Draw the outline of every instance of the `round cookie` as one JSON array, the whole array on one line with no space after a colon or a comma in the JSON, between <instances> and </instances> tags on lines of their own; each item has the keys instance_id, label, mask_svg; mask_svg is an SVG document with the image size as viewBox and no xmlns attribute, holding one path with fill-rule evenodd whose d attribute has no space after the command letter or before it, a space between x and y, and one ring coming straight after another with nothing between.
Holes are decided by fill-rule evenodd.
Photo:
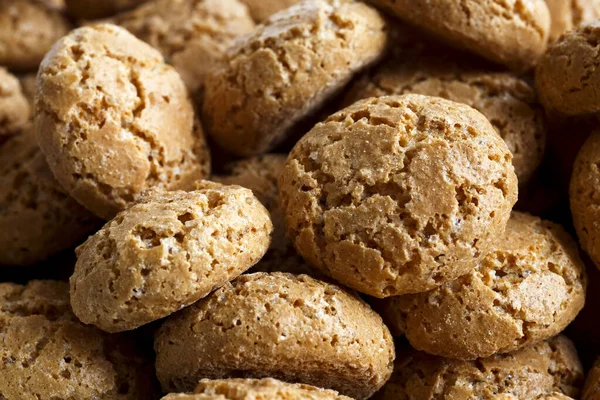
<instances>
[{"instance_id":1,"label":"round cookie","mask_svg":"<svg viewBox=\"0 0 600 400\"><path fill-rule=\"evenodd\" d=\"M549 38L550 43L554 42L564 33L580 26L580 25L589 23L600 18L600 3L596 0L545 0L549 9L551 18L551 26Z\"/></svg>"},{"instance_id":2,"label":"round cookie","mask_svg":"<svg viewBox=\"0 0 600 400\"><path fill-rule=\"evenodd\" d=\"M207 183L204 189L188 192L174 191L170 192L152 191L142 196L138 202L119 214L77 249L77 261L71 281L71 300L74 313L85 323L94 325L108 332L114 332L133 329L150 322L167 316L199 300L226 282L235 278L260 260L269 246L272 225L267 211L248 189Z\"/></svg>"},{"instance_id":3,"label":"round cookie","mask_svg":"<svg viewBox=\"0 0 600 400\"><path fill-rule=\"evenodd\" d=\"M251 189L270 213L274 228L271 244L269 250L257 265L253 267L252 272L279 272L301 273L314 276L317 272L307 264L295 250L290 240L286 237L283 211L280 206L277 184L278 178L285 164L287 156L282 154L266 154L234 162L227 165L225 169L228 174L220 176L213 176L212 180L229 185L238 185Z\"/></svg>"},{"instance_id":4,"label":"round cookie","mask_svg":"<svg viewBox=\"0 0 600 400\"><path fill-rule=\"evenodd\" d=\"M551 339L506 355L499 355L473 361L464 361L448 359L415 352L397 360L392 377L382 390L374 396L372 400L416 400L445 398L452 399L565 399L565 395L577 398L583 380L584 372L573 343L564 336L558 336Z\"/></svg>"},{"instance_id":5,"label":"round cookie","mask_svg":"<svg viewBox=\"0 0 600 400\"><path fill-rule=\"evenodd\" d=\"M35 130L30 122L20 134L12 137L0 146L0 249L0 265L29 265L46 260L50 256L79 244L100 225L99 221L88 211L67 195L53 176L37 144Z\"/></svg>"},{"instance_id":6,"label":"round cookie","mask_svg":"<svg viewBox=\"0 0 600 400\"><path fill-rule=\"evenodd\" d=\"M379 6L398 18L427 31L440 39L483 56L495 62L503 64L520 71L526 70L534 66L538 58L545 50L550 29L550 16L548 8L544 0L530 0L526 1L514 0L499 2L495 0L430 0L426 2L417 2L410 0L369 0L369 2Z\"/></svg>"},{"instance_id":7,"label":"round cookie","mask_svg":"<svg viewBox=\"0 0 600 400\"><path fill-rule=\"evenodd\" d=\"M46 53L56 41L69 31L70 25L61 13L56 9L34 0L1 0L0 5L0 65L5 66L12 70L25 71L35 70Z\"/></svg>"},{"instance_id":8,"label":"round cookie","mask_svg":"<svg viewBox=\"0 0 600 400\"><path fill-rule=\"evenodd\" d=\"M492 124L500 136L504 139L513 155L513 163L520 186L527 183L542 161L545 146L546 134L542 109L537 102L535 91L527 82L508 73L491 72L462 65L456 60L448 59L441 63L439 52L413 57L396 57L392 58L372 72L356 82L346 98L346 105L364 98L411 93L440 97L457 102L466 104L481 112Z\"/></svg>"},{"instance_id":9,"label":"round cookie","mask_svg":"<svg viewBox=\"0 0 600 400\"><path fill-rule=\"evenodd\" d=\"M258 23L262 22L272 15L295 4L301 0L240 0L245 3L253 19Z\"/></svg>"},{"instance_id":10,"label":"round cookie","mask_svg":"<svg viewBox=\"0 0 600 400\"><path fill-rule=\"evenodd\" d=\"M582 400L596 400L600 399L600 359L597 359L592 368L588 372L583 390L582 396Z\"/></svg>"},{"instance_id":11,"label":"round cookie","mask_svg":"<svg viewBox=\"0 0 600 400\"><path fill-rule=\"evenodd\" d=\"M22 91L20 83L18 79L4 68L0 67L0 137L11 135L17 133L26 125L30 118L31 114L31 109L27 99Z\"/></svg>"},{"instance_id":12,"label":"round cookie","mask_svg":"<svg viewBox=\"0 0 600 400\"><path fill-rule=\"evenodd\" d=\"M0 348L0 396L7 400L65 399L144 400L154 398L160 393L153 374L152 362L140 353L133 336L109 335L95 328L83 324L70 312L68 284L56 281L31 281L25 286L9 283L0 283L0 329L2 336Z\"/></svg>"},{"instance_id":13,"label":"round cookie","mask_svg":"<svg viewBox=\"0 0 600 400\"><path fill-rule=\"evenodd\" d=\"M160 53L121 28L111 25L96 25L75 30L55 44L44 60L39 70L37 84L36 119L40 145L56 178L75 199L102 218L109 219L137 199L146 188L158 187L170 190L192 188L193 182L209 175L209 154L199 124L194 127L194 111L184 84L176 71L164 63Z\"/></svg>"},{"instance_id":14,"label":"round cookie","mask_svg":"<svg viewBox=\"0 0 600 400\"><path fill-rule=\"evenodd\" d=\"M571 211L575 228L581 246L587 253L599 269L600 267L600 228L598 224L600 220L600 213L598 205L600 201L600 189L598 185L600 178L599 164L600 160L600 130L591 134L580 150L574 164L569 193Z\"/></svg>"},{"instance_id":15,"label":"round cookie","mask_svg":"<svg viewBox=\"0 0 600 400\"><path fill-rule=\"evenodd\" d=\"M472 272L429 292L384 300L384 312L394 333L404 333L413 347L431 354L469 360L512 351L541 341L560 333L573 320L584 305L587 280L585 274L585 266L579 257L577 245L560 226L529 215L515 212L495 247Z\"/></svg>"},{"instance_id":16,"label":"round cookie","mask_svg":"<svg viewBox=\"0 0 600 400\"><path fill-rule=\"evenodd\" d=\"M165 391L191 391L201 378L218 379L233 377L261 378L270 377L332 389L356 399L366 399L381 387L390 376L394 357L394 346L389 332L378 315L356 296L334 285L319 281L304 275L255 273L243 275L180 313L169 317L156 336L155 342L157 375Z\"/></svg>"},{"instance_id":17,"label":"round cookie","mask_svg":"<svg viewBox=\"0 0 600 400\"><path fill-rule=\"evenodd\" d=\"M325 122L318 124L298 142L290 154L279 181L282 206L285 212L288 235L301 255L309 262L340 282L361 292L377 297L386 297L429 290L471 271L490 249L496 239L504 230L517 196L517 181L511 161L512 157L506 145L483 115L468 106L439 98L411 95L391 96L363 100L329 117Z\"/></svg>"},{"instance_id":18,"label":"round cookie","mask_svg":"<svg viewBox=\"0 0 600 400\"><path fill-rule=\"evenodd\" d=\"M549 46L547 51L540 59L536 71L536 87L540 101L549 113L557 111L566 115L579 115L600 112L600 72L595 66L599 61L597 45L600 40L600 21L596 21L586 25L583 25L576 30L568 32L555 42Z\"/></svg>"},{"instance_id":19,"label":"round cookie","mask_svg":"<svg viewBox=\"0 0 600 400\"><path fill-rule=\"evenodd\" d=\"M123 27L139 38L161 51L167 63L174 66L191 92L197 91L203 84L204 76L209 69L218 64L226 50L238 36L251 32L255 25L245 6L238 0L157 0L144 4L135 9L112 18L110 22Z\"/></svg>"},{"instance_id":20,"label":"round cookie","mask_svg":"<svg viewBox=\"0 0 600 400\"><path fill-rule=\"evenodd\" d=\"M385 21L376 10L361 2L350 0L311 0L302 2L274 15L227 51L223 59L223 66L207 73L203 105L203 121L216 143L224 149L237 155L247 156L267 152L285 139L296 123L315 112L352 78L354 73L372 63L381 56L385 48L387 36Z\"/></svg>"},{"instance_id":21,"label":"round cookie","mask_svg":"<svg viewBox=\"0 0 600 400\"><path fill-rule=\"evenodd\" d=\"M78 0L65 0L68 13L76 18L87 19L93 19L107 17L117 13L134 7L140 4L147 2L148 0Z\"/></svg>"}]
</instances>

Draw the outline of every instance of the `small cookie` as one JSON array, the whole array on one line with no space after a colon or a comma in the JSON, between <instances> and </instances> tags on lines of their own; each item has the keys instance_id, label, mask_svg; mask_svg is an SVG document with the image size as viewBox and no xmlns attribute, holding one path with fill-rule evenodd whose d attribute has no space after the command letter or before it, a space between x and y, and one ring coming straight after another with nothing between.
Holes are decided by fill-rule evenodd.
<instances>
[{"instance_id":1,"label":"small cookie","mask_svg":"<svg viewBox=\"0 0 600 400\"><path fill-rule=\"evenodd\" d=\"M414 295L385 299L385 312L394 333L404 332L413 347L431 354L460 359L474 359L512 351L559 334L576 316L584 305L586 288L585 266L579 257L577 245L560 226L529 215L515 212L511 218L504 234L492 250L474 271L434 290Z\"/></svg>"},{"instance_id":2,"label":"small cookie","mask_svg":"<svg viewBox=\"0 0 600 400\"><path fill-rule=\"evenodd\" d=\"M545 146L546 134L542 109L537 102L535 91L527 82L508 73L491 72L459 64L457 59L441 59L439 53L408 57L401 56L392 58L368 75L357 81L345 99L346 104L351 104L360 99L388 95L412 93L440 97L457 102L466 104L481 112L492 124L500 136L504 139L513 155L513 163L520 185L527 183L542 161Z\"/></svg>"},{"instance_id":3,"label":"small cookie","mask_svg":"<svg viewBox=\"0 0 600 400\"><path fill-rule=\"evenodd\" d=\"M550 13L544 0L513 0L500 2L496 0L429 0L425 2L409 0L369 0L369 2L382 7L398 18L427 31L440 39L461 48L467 49L494 61L520 71L526 70L534 66L537 60L545 50L550 29Z\"/></svg>"},{"instance_id":4,"label":"small cookie","mask_svg":"<svg viewBox=\"0 0 600 400\"><path fill-rule=\"evenodd\" d=\"M545 0L549 9L551 18L551 26L549 38L550 43L554 42L564 33L579 27L580 25L589 23L600 18L600 3L596 0Z\"/></svg>"},{"instance_id":5,"label":"small cookie","mask_svg":"<svg viewBox=\"0 0 600 400\"><path fill-rule=\"evenodd\" d=\"M132 8L140 4L147 2L148 0L78 0L65 0L68 13L75 18L86 19L96 19L110 16L122 11Z\"/></svg>"},{"instance_id":6,"label":"small cookie","mask_svg":"<svg viewBox=\"0 0 600 400\"><path fill-rule=\"evenodd\" d=\"M36 69L46 53L57 40L69 31L70 25L64 16L56 9L49 7L38 1L30 0L1 0L0 5L0 64L13 70L24 71L30 71Z\"/></svg>"},{"instance_id":7,"label":"small cookie","mask_svg":"<svg viewBox=\"0 0 600 400\"><path fill-rule=\"evenodd\" d=\"M0 283L0 331L2 335L0 348L0 397L7 400L78 399L145 400L155 398L160 393L155 378L151 360L145 358L136 347L135 337L122 335L109 335L97 329L83 324L70 311L68 284L56 281L31 281L25 286L9 283Z\"/></svg>"},{"instance_id":8,"label":"small cookie","mask_svg":"<svg viewBox=\"0 0 600 400\"><path fill-rule=\"evenodd\" d=\"M593 366L589 371L587 376L585 382L582 395L582 400L596 400L600 399L600 358L596 360Z\"/></svg>"},{"instance_id":9,"label":"small cookie","mask_svg":"<svg viewBox=\"0 0 600 400\"><path fill-rule=\"evenodd\" d=\"M30 118L31 114L31 109L29 103L22 90L18 79L4 68L0 67L0 137L15 134L26 125Z\"/></svg>"},{"instance_id":10,"label":"small cookie","mask_svg":"<svg viewBox=\"0 0 600 400\"><path fill-rule=\"evenodd\" d=\"M194 126L194 111L184 84L176 71L164 63L160 53L121 28L111 25L95 25L74 30L55 45L45 58L38 74L36 116L40 145L56 178L75 199L102 218L109 219L137 199L146 188L159 187L170 190L191 188L194 181L209 176L209 154L199 125Z\"/></svg>"},{"instance_id":11,"label":"small cookie","mask_svg":"<svg viewBox=\"0 0 600 400\"><path fill-rule=\"evenodd\" d=\"M589 137L580 150L574 164L569 193L571 210L574 224L580 244L599 269L600 267L600 207L600 188L598 184L600 180L600 131L596 131Z\"/></svg>"},{"instance_id":12,"label":"small cookie","mask_svg":"<svg viewBox=\"0 0 600 400\"><path fill-rule=\"evenodd\" d=\"M206 72L218 63L227 49L238 36L251 32L255 25L245 6L238 0L156 0L142 5L135 9L112 18L110 22L123 27L139 38L161 51L167 63L174 66L191 92L195 92L202 86Z\"/></svg>"},{"instance_id":13,"label":"small cookie","mask_svg":"<svg viewBox=\"0 0 600 400\"><path fill-rule=\"evenodd\" d=\"M490 249L496 239L504 230L517 196L517 182L509 149L485 117L471 107L439 98L410 95L366 99L338 112L316 126L298 142L290 154L279 181L282 206L285 211L288 234L300 254L309 262L340 282L361 292L377 297L386 297L429 290L471 271Z\"/></svg>"},{"instance_id":14,"label":"small cookie","mask_svg":"<svg viewBox=\"0 0 600 400\"><path fill-rule=\"evenodd\" d=\"M376 10L361 2L350 0L308 0L293 6L269 18L264 25L259 25L253 33L239 40L224 56L222 67L214 69L207 74L203 105L203 123L218 145L232 153L245 156L267 152L283 141L297 122L317 111L325 102L348 82L355 72L370 64L381 56L385 48L387 38L385 21Z\"/></svg>"},{"instance_id":15,"label":"small cookie","mask_svg":"<svg viewBox=\"0 0 600 400\"><path fill-rule=\"evenodd\" d=\"M85 323L94 325L108 332L129 330L164 317L199 300L226 282L235 278L256 263L265 253L269 245L272 228L268 212L252 194L250 190L235 186L216 186L189 192L174 191L166 192L155 190L142 196L138 202L118 215L77 249L77 261L74 274L71 278L71 299L74 313Z\"/></svg>"},{"instance_id":16,"label":"small cookie","mask_svg":"<svg viewBox=\"0 0 600 400\"><path fill-rule=\"evenodd\" d=\"M157 375L165 391L191 391L201 378L218 379L233 377L261 378L270 377L337 390L342 394L358 399L366 399L380 388L390 376L394 357L394 346L389 332L378 315L356 296L334 285L319 281L304 275L255 273L243 275L180 313L169 317L156 336L155 342Z\"/></svg>"},{"instance_id":17,"label":"small cookie","mask_svg":"<svg viewBox=\"0 0 600 400\"><path fill-rule=\"evenodd\" d=\"M536 86L540 101L549 113L557 111L566 115L577 115L600 112L600 69L595 68L599 60L598 48L600 41L600 21L595 21L565 34L558 40L549 46L547 51L540 59L536 71Z\"/></svg>"},{"instance_id":18,"label":"small cookie","mask_svg":"<svg viewBox=\"0 0 600 400\"><path fill-rule=\"evenodd\" d=\"M494 356L473 361L452 360L416 352L396 361L394 372L390 380L379 393L374 396L372 400L418 400L443 398L450 399L565 399L565 395L577 398L583 380L584 372L573 343L564 336L558 336L551 339L509 354Z\"/></svg>"},{"instance_id":19,"label":"small cookie","mask_svg":"<svg viewBox=\"0 0 600 400\"><path fill-rule=\"evenodd\" d=\"M33 126L30 122L20 134L10 138L0 146L0 250L0 265L29 265L46 260L50 256L79 244L100 225L101 221L65 193L52 174L36 142L36 134Z\"/></svg>"},{"instance_id":20,"label":"small cookie","mask_svg":"<svg viewBox=\"0 0 600 400\"><path fill-rule=\"evenodd\" d=\"M293 5L299 2L301 0L240 0L245 3L253 19L258 23L262 22L272 15Z\"/></svg>"}]
</instances>

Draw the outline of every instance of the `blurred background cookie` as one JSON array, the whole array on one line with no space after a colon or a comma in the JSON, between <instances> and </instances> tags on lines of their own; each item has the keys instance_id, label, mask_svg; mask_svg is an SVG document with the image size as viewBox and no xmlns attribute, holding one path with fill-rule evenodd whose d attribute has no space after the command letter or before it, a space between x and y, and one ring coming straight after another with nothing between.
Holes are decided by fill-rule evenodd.
<instances>
[{"instance_id":1,"label":"blurred background cookie","mask_svg":"<svg viewBox=\"0 0 600 400\"><path fill-rule=\"evenodd\" d=\"M134 7L148 1L148 0L78 0L65 0L68 13L75 18L82 19L93 19L107 17L117 13Z\"/></svg>"},{"instance_id":2,"label":"blurred background cookie","mask_svg":"<svg viewBox=\"0 0 600 400\"><path fill-rule=\"evenodd\" d=\"M254 20L258 23L262 22L272 15L282 10L291 6L296 3L300 2L300 0L240 0L245 3L250 13Z\"/></svg>"},{"instance_id":3,"label":"blurred background cookie","mask_svg":"<svg viewBox=\"0 0 600 400\"><path fill-rule=\"evenodd\" d=\"M589 23L600 18L600 3L596 0L545 0L549 9L551 18L551 26L549 38L550 43L554 42L563 34L579 27L580 25Z\"/></svg>"},{"instance_id":4,"label":"blurred background cookie","mask_svg":"<svg viewBox=\"0 0 600 400\"><path fill-rule=\"evenodd\" d=\"M28 101L22 89L18 79L4 68L0 67L0 138L9 135L16 134L27 124L30 119L31 113L31 109Z\"/></svg>"}]
</instances>

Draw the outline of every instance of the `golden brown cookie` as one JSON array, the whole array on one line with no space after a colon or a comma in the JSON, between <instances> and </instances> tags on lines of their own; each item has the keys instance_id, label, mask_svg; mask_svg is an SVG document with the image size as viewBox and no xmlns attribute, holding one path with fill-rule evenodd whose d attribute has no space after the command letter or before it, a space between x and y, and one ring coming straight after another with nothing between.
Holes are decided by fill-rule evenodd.
<instances>
[{"instance_id":1,"label":"golden brown cookie","mask_svg":"<svg viewBox=\"0 0 600 400\"><path fill-rule=\"evenodd\" d=\"M37 73L30 73L19 76L19 79L22 93L28 102L32 111L35 109L35 99L37 83L36 85Z\"/></svg>"},{"instance_id":2,"label":"golden brown cookie","mask_svg":"<svg viewBox=\"0 0 600 400\"><path fill-rule=\"evenodd\" d=\"M493 243L504 230L517 196L517 181L511 161L512 157L506 145L483 115L468 106L439 98L411 95L366 99L340 111L316 126L298 142L290 154L279 181L282 206L285 211L287 230L299 253L309 262L340 282L361 292L378 297L386 297L429 290L471 271L490 249Z\"/></svg>"},{"instance_id":3,"label":"golden brown cookie","mask_svg":"<svg viewBox=\"0 0 600 400\"><path fill-rule=\"evenodd\" d=\"M578 358L576 349L571 341L562 335L506 355L499 355L472 361L464 361L448 359L415 352L397 360L392 377L382 390L374 396L372 400L420 400L445 399L547 399L564 399L568 396L578 397L584 374L583 368Z\"/></svg>"},{"instance_id":4,"label":"golden brown cookie","mask_svg":"<svg viewBox=\"0 0 600 400\"><path fill-rule=\"evenodd\" d=\"M549 46L545 54L541 57L536 70L536 86L540 101L549 113L557 111L567 115L577 115L600 112L600 70L596 68L600 57L598 48L600 41L600 21L596 21L586 25L583 25L576 30L567 33L558 40Z\"/></svg>"},{"instance_id":5,"label":"golden brown cookie","mask_svg":"<svg viewBox=\"0 0 600 400\"><path fill-rule=\"evenodd\" d=\"M363 3L351 0L309 0L293 6L269 18L264 25L259 25L253 33L239 40L223 57L223 67L214 69L207 74L203 108L203 120L207 129L219 146L238 155L250 155L263 153L272 149L286 137L297 122L314 113L329 99L350 80L354 73L376 60L384 51L387 37L385 21L377 11Z\"/></svg>"},{"instance_id":6,"label":"golden brown cookie","mask_svg":"<svg viewBox=\"0 0 600 400\"><path fill-rule=\"evenodd\" d=\"M586 378L585 383L583 390L582 396L582 400L596 400L600 399L600 359L597 359L593 366L589 371Z\"/></svg>"},{"instance_id":7,"label":"golden brown cookie","mask_svg":"<svg viewBox=\"0 0 600 400\"><path fill-rule=\"evenodd\" d=\"M571 210L574 224L581 246L588 254L597 267L600 268L600 211L599 207L600 201L600 131L595 131L586 141L580 151L574 163L569 193Z\"/></svg>"},{"instance_id":8,"label":"golden brown cookie","mask_svg":"<svg viewBox=\"0 0 600 400\"><path fill-rule=\"evenodd\" d=\"M386 299L384 313L393 332L405 334L413 347L431 354L469 360L512 351L541 341L560 333L573 320L584 305L586 286L585 266L579 257L577 245L560 226L529 215L514 212L504 234L476 269L454 281L428 292Z\"/></svg>"},{"instance_id":9,"label":"golden brown cookie","mask_svg":"<svg viewBox=\"0 0 600 400\"><path fill-rule=\"evenodd\" d=\"M199 125L194 126L194 111L184 84L175 70L164 63L160 53L121 28L111 25L96 25L75 30L56 44L43 61L38 76L36 115L40 145L56 178L75 199L102 218L109 219L138 198L141 192L151 187L159 187L171 190L190 188L195 180L205 178L209 173L209 154Z\"/></svg>"},{"instance_id":10,"label":"golden brown cookie","mask_svg":"<svg viewBox=\"0 0 600 400\"><path fill-rule=\"evenodd\" d=\"M35 131L30 123L20 134L10 138L0 146L0 250L0 265L29 265L43 261L54 254L79 244L102 223L88 211L67 195L53 176L37 144Z\"/></svg>"},{"instance_id":11,"label":"golden brown cookie","mask_svg":"<svg viewBox=\"0 0 600 400\"><path fill-rule=\"evenodd\" d=\"M583 24L586 24L600 18L600 3L596 0L545 0L549 9L551 18L551 26L549 38L550 43L556 41L560 36L566 32L576 28Z\"/></svg>"},{"instance_id":12,"label":"golden brown cookie","mask_svg":"<svg viewBox=\"0 0 600 400\"><path fill-rule=\"evenodd\" d=\"M87 19L93 19L107 17L117 13L134 7L149 0L65 0L68 13L76 18Z\"/></svg>"},{"instance_id":13,"label":"golden brown cookie","mask_svg":"<svg viewBox=\"0 0 600 400\"><path fill-rule=\"evenodd\" d=\"M240 0L245 3L250 13L254 20L258 23L262 22L272 15L295 4L301 0Z\"/></svg>"},{"instance_id":14,"label":"golden brown cookie","mask_svg":"<svg viewBox=\"0 0 600 400\"><path fill-rule=\"evenodd\" d=\"M500 136L504 139L513 155L513 164L521 187L529 181L543 158L546 136L542 109L537 102L535 91L527 82L508 73L498 73L460 64L457 59L440 59L439 52L413 57L396 57L392 58L372 72L356 82L346 98L346 104L351 104L360 99L388 95L413 93L440 97L469 105L482 113L492 124Z\"/></svg>"},{"instance_id":15,"label":"golden brown cookie","mask_svg":"<svg viewBox=\"0 0 600 400\"><path fill-rule=\"evenodd\" d=\"M534 66L538 58L545 50L550 28L550 13L544 0L511 0L507 1L487 0L430 0L426 2L409 0L369 0L369 2L382 7L392 15L420 28L455 46L466 49L499 63L504 64L519 71L526 70Z\"/></svg>"},{"instance_id":16,"label":"golden brown cookie","mask_svg":"<svg viewBox=\"0 0 600 400\"><path fill-rule=\"evenodd\" d=\"M188 391L193 389L201 378L218 379L233 377L261 378L270 377L337 390L342 394L358 399L366 399L383 385L391 373L394 349L390 333L377 314L355 295L334 285L319 281L304 275L256 273L242 276L181 312L168 318L157 334L155 341L157 375L165 391Z\"/></svg>"},{"instance_id":17,"label":"golden brown cookie","mask_svg":"<svg viewBox=\"0 0 600 400\"><path fill-rule=\"evenodd\" d=\"M26 125L30 118L31 114L31 109L28 101L24 94L18 79L4 68L0 67L0 137L15 134L19 132Z\"/></svg>"},{"instance_id":18,"label":"golden brown cookie","mask_svg":"<svg viewBox=\"0 0 600 400\"><path fill-rule=\"evenodd\" d=\"M235 278L260 260L269 246L272 225L267 211L249 190L236 186L216 186L189 192L174 191L168 192L155 190L143 195L139 201L118 215L77 249L77 263L71 281L71 300L75 314L85 323L94 325L108 332L129 330L169 315L199 300L226 282Z\"/></svg>"},{"instance_id":19,"label":"golden brown cookie","mask_svg":"<svg viewBox=\"0 0 600 400\"><path fill-rule=\"evenodd\" d=\"M153 373L151 361L136 349L135 337L128 335L109 335L95 328L83 324L70 312L68 284L56 281L32 281L25 286L9 283L0 283L0 331L2 335L0 348L0 398L9 400L72 399L127 400L145 400L155 398L159 392Z\"/></svg>"},{"instance_id":20,"label":"golden brown cookie","mask_svg":"<svg viewBox=\"0 0 600 400\"><path fill-rule=\"evenodd\" d=\"M46 53L55 42L69 31L70 25L64 16L56 9L34 0L0 0L0 65L5 66L12 70L25 71L35 70Z\"/></svg>"},{"instance_id":21,"label":"golden brown cookie","mask_svg":"<svg viewBox=\"0 0 600 400\"><path fill-rule=\"evenodd\" d=\"M142 5L131 11L114 17L110 22L122 26L142 40L161 51L167 62L175 67L190 90L194 92L202 86L205 73L211 68L218 64L226 50L238 36L251 32L255 25L245 6L238 0L156 0Z\"/></svg>"}]
</instances>

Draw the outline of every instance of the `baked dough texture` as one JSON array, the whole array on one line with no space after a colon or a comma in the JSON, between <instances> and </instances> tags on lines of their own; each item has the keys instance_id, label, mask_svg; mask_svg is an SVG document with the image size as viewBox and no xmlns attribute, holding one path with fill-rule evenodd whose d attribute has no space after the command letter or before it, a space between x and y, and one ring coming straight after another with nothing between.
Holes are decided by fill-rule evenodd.
<instances>
[{"instance_id":1,"label":"baked dough texture","mask_svg":"<svg viewBox=\"0 0 600 400\"><path fill-rule=\"evenodd\" d=\"M299 2L301 0L241 0L247 7L253 19L258 23L263 23L266 19L272 15L293 5Z\"/></svg>"},{"instance_id":2,"label":"baked dough texture","mask_svg":"<svg viewBox=\"0 0 600 400\"><path fill-rule=\"evenodd\" d=\"M93 19L107 17L117 13L134 7L140 4L147 2L149 0L65 0L67 8L69 14L76 18L85 19Z\"/></svg>"},{"instance_id":3,"label":"baked dough texture","mask_svg":"<svg viewBox=\"0 0 600 400\"><path fill-rule=\"evenodd\" d=\"M24 94L18 79L4 68L0 67L0 137L18 133L29 121L31 114L31 109L28 101Z\"/></svg>"},{"instance_id":4,"label":"baked dough texture","mask_svg":"<svg viewBox=\"0 0 600 400\"><path fill-rule=\"evenodd\" d=\"M550 43L554 42L563 34L579 27L580 25L589 23L600 18L600 3L596 0L545 0L549 9L551 18L551 26L549 38Z\"/></svg>"},{"instance_id":5,"label":"baked dough texture","mask_svg":"<svg viewBox=\"0 0 600 400\"><path fill-rule=\"evenodd\" d=\"M431 0L425 1L403 0L369 0L369 2L382 7L392 15L424 30L440 39L461 48L466 49L499 63L504 64L518 71L524 71L534 66L538 58L545 50L550 30L550 13L544 0Z\"/></svg>"},{"instance_id":6,"label":"baked dough texture","mask_svg":"<svg viewBox=\"0 0 600 400\"><path fill-rule=\"evenodd\" d=\"M600 359L597 359L593 366L588 372L582 394L582 400L596 400L600 399Z\"/></svg>"},{"instance_id":7,"label":"baked dough texture","mask_svg":"<svg viewBox=\"0 0 600 400\"><path fill-rule=\"evenodd\" d=\"M165 58L166 62L174 66L191 92L195 92L202 87L205 73L218 64L226 50L238 36L251 32L256 27L247 9L240 0L156 0L141 5L133 10L116 16L109 21L123 27L136 36L159 50Z\"/></svg>"},{"instance_id":8,"label":"baked dough texture","mask_svg":"<svg viewBox=\"0 0 600 400\"><path fill-rule=\"evenodd\" d=\"M71 300L75 314L85 323L92 324L108 332L129 330L169 315L199 300L226 282L235 278L256 263L265 253L269 245L272 226L268 212L249 190L236 186L223 186L208 182L204 189L187 192L177 191L167 192L155 190L145 194L138 202L118 215L77 249L77 263L71 281Z\"/></svg>"},{"instance_id":9,"label":"baked dough texture","mask_svg":"<svg viewBox=\"0 0 600 400\"><path fill-rule=\"evenodd\" d=\"M394 372L391 379L381 391L374 396L372 400L422 400L445 399L535 399L542 400L578 398L584 375L584 371L572 342L564 336L559 336L509 354L494 356L473 361L464 361L448 359L415 352L397 360Z\"/></svg>"},{"instance_id":10,"label":"baked dough texture","mask_svg":"<svg viewBox=\"0 0 600 400\"><path fill-rule=\"evenodd\" d=\"M254 273L240 277L176 315L169 317L156 336L155 342L157 375L165 391L192 391L201 378L218 379L234 377L257 378L271 377L291 382L303 383L334 390L356 399L366 399L381 387L390 376L394 357L394 346L389 332L377 314L355 295L334 285L319 281L304 275Z\"/></svg>"},{"instance_id":11,"label":"baked dough texture","mask_svg":"<svg viewBox=\"0 0 600 400\"><path fill-rule=\"evenodd\" d=\"M585 273L585 266L579 257L577 244L559 225L529 215L514 212L504 234L494 248L472 272L429 292L387 299L384 313L388 318L392 330L397 334L404 332L413 347L431 354L460 359L474 359L511 351L540 342L562 332L584 306L587 281Z\"/></svg>"},{"instance_id":12,"label":"baked dough texture","mask_svg":"<svg viewBox=\"0 0 600 400\"><path fill-rule=\"evenodd\" d=\"M350 0L309 0L295 5L271 17L227 51L221 68L216 68L207 73L203 105L203 122L217 144L226 150L237 155L246 156L264 153L272 149L289 135L299 121L316 112L351 79L355 73L375 61L383 54L387 41L386 22L377 10L361 2Z\"/></svg>"},{"instance_id":13,"label":"baked dough texture","mask_svg":"<svg viewBox=\"0 0 600 400\"><path fill-rule=\"evenodd\" d=\"M165 63L159 52L136 38L125 30L113 25L106 24L78 28L55 44L42 63L37 80L36 120L40 145L56 178L74 198L97 215L107 220L136 200L143 191L151 187L159 187L171 190L192 188L194 181L209 176L210 158L199 123L194 126L194 111L185 86L176 71Z\"/></svg>"},{"instance_id":14,"label":"baked dough texture","mask_svg":"<svg viewBox=\"0 0 600 400\"><path fill-rule=\"evenodd\" d=\"M0 283L0 330L2 337L0 345L0 398L10 400L67 399L126 400L145 400L155 398L160 394L154 378L151 361L140 354L133 336L109 335L95 328L82 324L71 312L69 303L68 284L56 281L31 281L26 286L10 283Z\"/></svg>"},{"instance_id":15,"label":"baked dough texture","mask_svg":"<svg viewBox=\"0 0 600 400\"><path fill-rule=\"evenodd\" d=\"M469 106L438 98L410 94L366 99L338 112L316 126L298 142L290 154L279 181L282 206L285 212L287 231L299 253L313 265L343 284L375 297L387 297L430 290L471 271L486 254L505 228L517 196L517 182L509 149L484 116Z\"/></svg>"}]
</instances>

